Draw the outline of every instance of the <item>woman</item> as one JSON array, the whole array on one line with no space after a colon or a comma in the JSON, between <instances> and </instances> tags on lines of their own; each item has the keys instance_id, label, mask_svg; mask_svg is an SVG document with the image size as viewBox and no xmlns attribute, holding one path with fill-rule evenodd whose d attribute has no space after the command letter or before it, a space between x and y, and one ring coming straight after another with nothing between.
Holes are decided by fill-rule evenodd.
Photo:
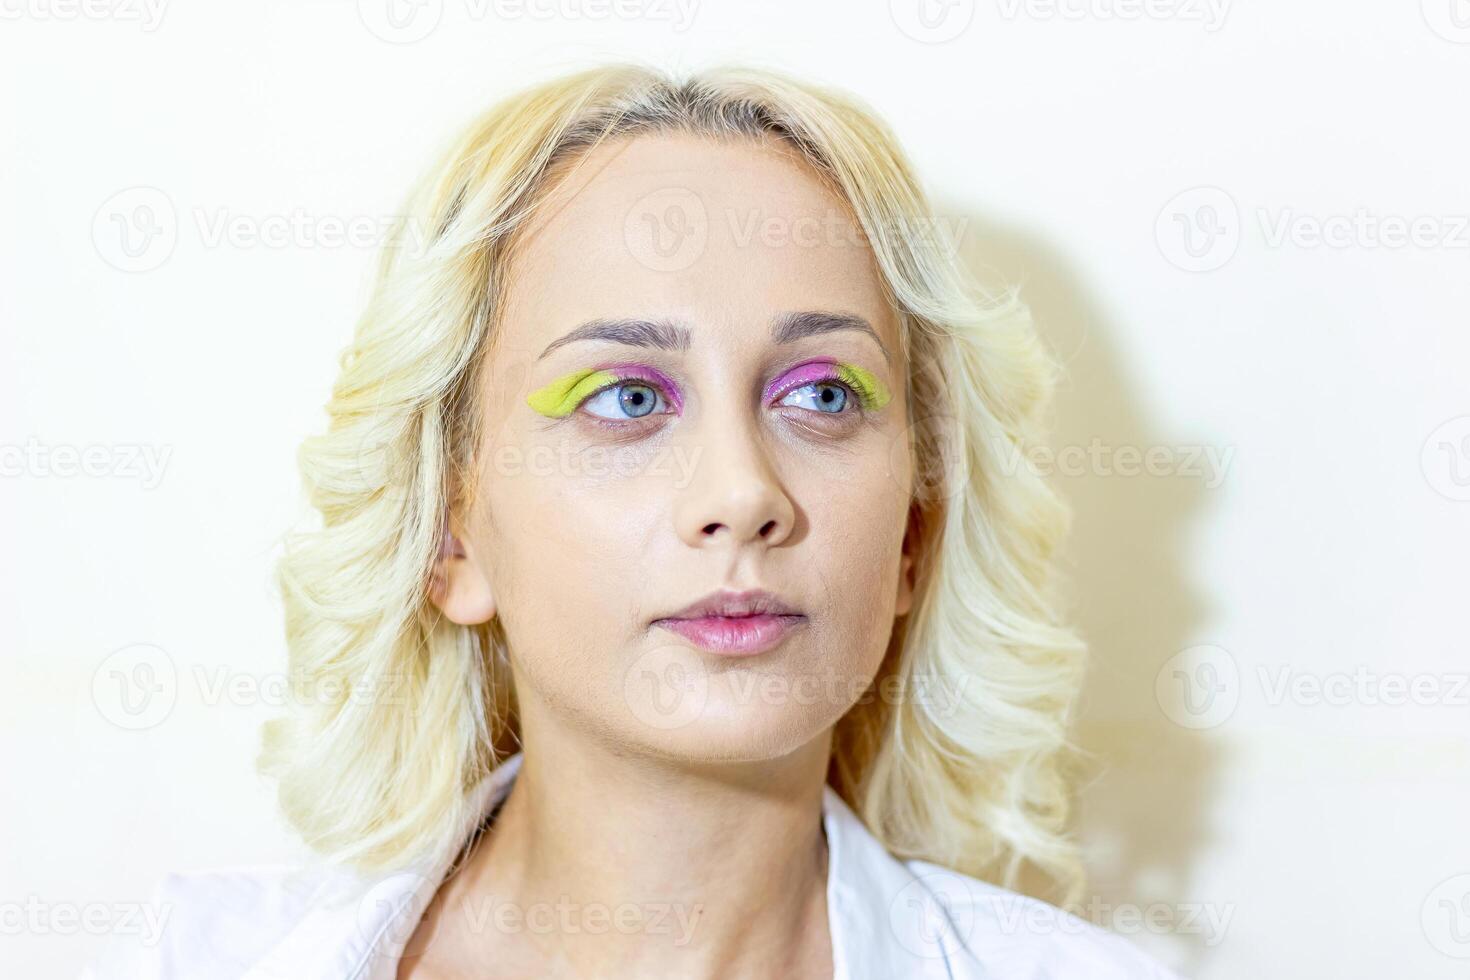
<instances>
[{"instance_id":1,"label":"woman","mask_svg":"<svg viewBox=\"0 0 1470 980\"><path fill-rule=\"evenodd\" d=\"M1036 439L1054 368L1014 298L983 298L952 261L912 172L887 128L851 98L769 72L719 69L681 81L641 67L612 65L518 93L477 120L413 193L332 394L329 432L306 442L300 459L322 527L293 537L280 567L297 705L268 727L262 759L291 822L324 860L312 868L169 876L156 897L173 918L142 976L435 980L452 977L1168 977L1127 942L1015 892L1026 875L1066 902L1083 888L1059 764L1082 667L1082 645L1054 618L1048 571L1067 513L1036 474L1010 464Z\"/></svg>"}]
</instances>

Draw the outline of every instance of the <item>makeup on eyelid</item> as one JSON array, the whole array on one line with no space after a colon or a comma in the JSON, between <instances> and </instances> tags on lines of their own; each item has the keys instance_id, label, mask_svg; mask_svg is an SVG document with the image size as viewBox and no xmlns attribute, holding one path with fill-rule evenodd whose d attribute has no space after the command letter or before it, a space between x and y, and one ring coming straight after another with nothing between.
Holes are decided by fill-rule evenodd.
<instances>
[{"instance_id":1,"label":"makeup on eyelid","mask_svg":"<svg viewBox=\"0 0 1470 980\"><path fill-rule=\"evenodd\" d=\"M527 399L528 405L544 416L558 418L567 417L589 396L609 386L644 381L657 386L672 405L676 414L682 414L682 399L676 385L662 372L642 364L614 364L569 373L558 378L534 392ZM870 372L857 365L828 359L806 361L787 371L767 385L762 398L768 404L778 396L803 386L826 381L840 381L852 389L865 410L877 410L887 404L891 397L883 383Z\"/></svg>"},{"instance_id":2,"label":"makeup on eyelid","mask_svg":"<svg viewBox=\"0 0 1470 980\"><path fill-rule=\"evenodd\" d=\"M581 370L561 376L528 396L527 404L539 413L548 417L559 418L569 415L590 395L611 384L643 381L655 385L661 390L677 414L682 412L682 400L678 388L666 374L646 365L636 364L611 364L595 368Z\"/></svg>"},{"instance_id":3,"label":"makeup on eyelid","mask_svg":"<svg viewBox=\"0 0 1470 980\"><path fill-rule=\"evenodd\" d=\"M789 370L767 386L763 398L768 403L780 395L805 385L827 381L841 381L854 391L865 409L874 410L882 408L891 399L887 389L873 374L854 364L827 359L820 359L802 363Z\"/></svg>"}]
</instances>

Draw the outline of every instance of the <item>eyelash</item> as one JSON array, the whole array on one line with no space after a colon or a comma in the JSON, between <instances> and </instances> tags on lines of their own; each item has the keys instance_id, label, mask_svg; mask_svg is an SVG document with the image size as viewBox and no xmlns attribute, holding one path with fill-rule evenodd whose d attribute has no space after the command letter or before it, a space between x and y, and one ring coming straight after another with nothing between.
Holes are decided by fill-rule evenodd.
<instances>
[{"instance_id":1,"label":"eyelash","mask_svg":"<svg viewBox=\"0 0 1470 980\"><path fill-rule=\"evenodd\" d=\"M648 416L614 419L584 411L589 403L609 391L636 384L654 391L668 405L672 400L659 384L649 379L636 376L628 376L616 379L588 394L577 406L578 412L587 416L594 424L611 428L623 428L632 423L639 423L641 419L657 415L676 414L668 412L650 412ZM793 393L803 389L820 385L831 385L842 389L845 394L843 410L835 412L822 412L810 409L800 409L804 414L826 416L863 415L862 395L840 378L835 369L820 377L808 379L783 390L771 399L771 407L786 407L795 408L799 406L780 406L781 402Z\"/></svg>"},{"instance_id":2,"label":"eyelash","mask_svg":"<svg viewBox=\"0 0 1470 980\"><path fill-rule=\"evenodd\" d=\"M673 400L660 384L646 378L635 376L627 376L616 379L588 394L577 406L577 411L586 415L596 424L611 428L622 428L630 424L635 424L650 416L673 414L667 411L659 412L651 412L646 416L616 419L597 415L583 411L589 403L609 391L632 385L636 385L648 388L656 393L656 400L660 399L667 405L672 404Z\"/></svg>"},{"instance_id":3,"label":"eyelash","mask_svg":"<svg viewBox=\"0 0 1470 980\"><path fill-rule=\"evenodd\" d=\"M845 391L844 408L837 412L821 412L808 409L802 409L812 414L829 416L851 414L862 414L862 395L841 379L834 370L821 377L809 379L790 386L779 392L772 400L772 407L797 407L795 406L780 406L781 402L792 394L806 388L822 385L832 385Z\"/></svg>"}]
</instances>

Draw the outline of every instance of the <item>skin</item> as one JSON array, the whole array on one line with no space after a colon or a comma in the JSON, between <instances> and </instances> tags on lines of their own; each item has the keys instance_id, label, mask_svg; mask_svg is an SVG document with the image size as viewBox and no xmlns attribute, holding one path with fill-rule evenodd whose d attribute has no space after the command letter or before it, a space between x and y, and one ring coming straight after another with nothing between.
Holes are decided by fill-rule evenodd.
<instances>
[{"instance_id":1,"label":"skin","mask_svg":"<svg viewBox=\"0 0 1470 980\"><path fill-rule=\"evenodd\" d=\"M847 208L794 153L776 144L659 135L620 140L597 148L551 191L515 249L500 332L483 368L485 438L475 467L475 490L451 517L452 538L437 573L431 599L456 624L482 623L497 615L507 636L521 716L524 765L494 825L440 889L400 960L398 977L831 977L833 968L826 897L827 853L819 818L834 725L873 680L895 623L912 601L905 361L872 252L857 234ZM651 623L718 589L773 591L807 617L777 647L749 657L721 658ZM546 389L607 364L643 364L678 385L678 409L605 424L584 406L568 412ZM651 226L637 218L671 188L707 215L704 245L674 269L650 249ZM768 404L770 385L793 367L825 358L873 390L848 397L847 415L818 412L809 387L787 404ZM647 915L634 930L582 928L593 916L549 929L498 927L487 909L560 903L575 909L642 907ZM599 340L553 343L589 319L674 319L688 329L688 349L663 350ZM792 311L836 311L867 321L874 334L849 327L776 344L770 324ZM840 233L747 236L752 216L770 229L841 227ZM605 465L616 449L627 469ZM618 391L597 403L617 409Z\"/></svg>"}]
</instances>

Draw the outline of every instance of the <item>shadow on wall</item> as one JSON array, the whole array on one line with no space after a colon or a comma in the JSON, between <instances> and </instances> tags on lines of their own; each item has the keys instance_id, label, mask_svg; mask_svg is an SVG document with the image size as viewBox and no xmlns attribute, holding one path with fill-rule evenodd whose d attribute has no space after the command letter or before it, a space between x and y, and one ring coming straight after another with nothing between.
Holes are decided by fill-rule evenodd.
<instances>
[{"instance_id":1,"label":"shadow on wall","mask_svg":"<svg viewBox=\"0 0 1470 980\"><path fill-rule=\"evenodd\" d=\"M1191 862L1209 843L1206 824L1223 751L1209 733L1172 721L1156 692L1156 681L1169 659L1192 643L1205 613L1187 578L1186 548L1193 524L1209 506L1219 475L1144 475L1108 453L1122 447L1173 447L1181 441L1150 423L1136 393L1136 383L1110 342L1113 328L1058 253L1033 238L969 215L958 244L962 264L987 287L1019 286L1040 332L1065 369L1056 393L1052 450L1070 452L1070 460L1051 462L1053 484L1070 503L1075 518L1065 554L1069 619L1089 645L1089 671L1075 740L1090 756L1077 798L1077 829L1086 849L1089 880L1082 917L1126 934L1124 914L1161 906L1174 924L1175 965L1186 970L1204 959L1209 947L1224 938L1182 921L1206 900L1195 892Z\"/></svg>"}]
</instances>

